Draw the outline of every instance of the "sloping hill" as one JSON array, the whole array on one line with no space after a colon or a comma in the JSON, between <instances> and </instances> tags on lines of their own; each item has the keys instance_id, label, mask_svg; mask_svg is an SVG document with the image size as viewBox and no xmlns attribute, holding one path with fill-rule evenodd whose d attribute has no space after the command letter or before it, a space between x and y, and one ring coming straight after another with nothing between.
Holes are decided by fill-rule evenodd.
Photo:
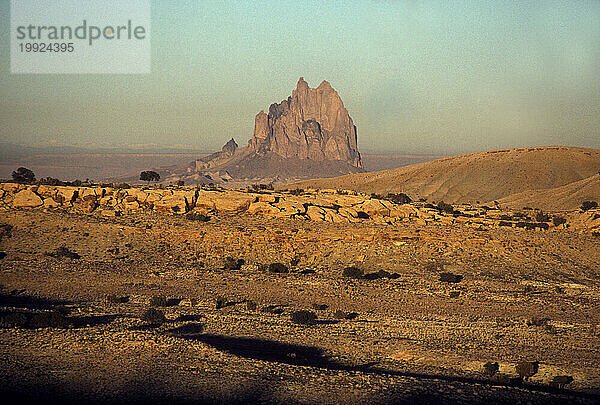
<instances>
[{"instance_id":1,"label":"sloping hill","mask_svg":"<svg viewBox=\"0 0 600 405\"><path fill-rule=\"evenodd\" d=\"M482 203L501 199L511 195L529 190L547 189L559 187L588 178L600 171L600 149L592 149L557 146L555 147L536 147L494 150L449 157L419 164L378 172L352 174L336 178L311 180L297 183L292 187L349 189L372 193L404 192L414 199L425 198L430 201L443 200L450 203Z\"/></svg>"},{"instance_id":2,"label":"sloping hill","mask_svg":"<svg viewBox=\"0 0 600 405\"><path fill-rule=\"evenodd\" d=\"M556 188L540 190L530 190L508 196L498 200L501 206L519 209L526 207L538 208L547 211L573 210L579 208L584 201L600 201L600 175L597 174L590 177Z\"/></svg>"}]
</instances>

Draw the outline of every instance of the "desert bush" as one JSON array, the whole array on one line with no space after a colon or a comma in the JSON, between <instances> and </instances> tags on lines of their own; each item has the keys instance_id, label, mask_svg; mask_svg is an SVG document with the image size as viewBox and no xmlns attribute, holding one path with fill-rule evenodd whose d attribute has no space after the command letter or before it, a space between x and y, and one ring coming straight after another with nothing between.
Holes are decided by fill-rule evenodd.
<instances>
[{"instance_id":1,"label":"desert bush","mask_svg":"<svg viewBox=\"0 0 600 405\"><path fill-rule=\"evenodd\" d=\"M539 362L522 361L517 364L515 368L516 373L523 379L527 380L538 372L539 366Z\"/></svg>"},{"instance_id":2,"label":"desert bush","mask_svg":"<svg viewBox=\"0 0 600 405\"><path fill-rule=\"evenodd\" d=\"M140 177L139 179L143 181L149 182L151 181L156 182L160 180L160 174L154 171L143 171L140 173Z\"/></svg>"},{"instance_id":3,"label":"desert bush","mask_svg":"<svg viewBox=\"0 0 600 405\"><path fill-rule=\"evenodd\" d=\"M317 320L317 316L314 312L305 310L299 310L291 314L291 322L302 325L314 325Z\"/></svg>"},{"instance_id":4,"label":"desert bush","mask_svg":"<svg viewBox=\"0 0 600 405\"><path fill-rule=\"evenodd\" d=\"M499 370L499 364L496 362L488 362L483 365L484 373L486 375L491 377L492 376L496 374Z\"/></svg>"},{"instance_id":5,"label":"desert bush","mask_svg":"<svg viewBox=\"0 0 600 405\"><path fill-rule=\"evenodd\" d=\"M218 296L215 301L216 309L220 309L226 307L228 304L228 299L222 296Z\"/></svg>"},{"instance_id":6,"label":"desert bush","mask_svg":"<svg viewBox=\"0 0 600 405\"><path fill-rule=\"evenodd\" d=\"M443 282L452 283L458 283L463 280L463 276L461 275L454 274L450 272L441 272L439 276L439 281Z\"/></svg>"},{"instance_id":7,"label":"desert bush","mask_svg":"<svg viewBox=\"0 0 600 405\"><path fill-rule=\"evenodd\" d=\"M211 218L210 216L202 214L195 212L190 212L184 217L189 220L204 222L208 222Z\"/></svg>"},{"instance_id":8,"label":"desert bush","mask_svg":"<svg viewBox=\"0 0 600 405\"><path fill-rule=\"evenodd\" d=\"M237 260L232 257L226 257L224 260L224 267L222 267L226 270L238 270L242 267L241 266L245 264L245 260L243 259L237 259Z\"/></svg>"},{"instance_id":9,"label":"desert bush","mask_svg":"<svg viewBox=\"0 0 600 405\"><path fill-rule=\"evenodd\" d=\"M440 201L437 205L437 207L436 207L439 211L451 214L454 213L453 205L445 203L444 201Z\"/></svg>"},{"instance_id":10,"label":"desert bush","mask_svg":"<svg viewBox=\"0 0 600 405\"><path fill-rule=\"evenodd\" d=\"M185 181L183 180L178 180L176 183L177 186L183 186L185 185Z\"/></svg>"},{"instance_id":11,"label":"desert bush","mask_svg":"<svg viewBox=\"0 0 600 405\"><path fill-rule=\"evenodd\" d=\"M33 316L30 321L30 327L35 328L67 328L67 321L65 315L58 311L54 310L55 311L38 313Z\"/></svg>"},{"instance_id":12,"label":"desert bush","mask_svg":"<svg viewBox=\"0 0 600 405\"><path fill-rule=\"evenodd\" d=\"M295 188L297 189L289 190L288 189L289 194L297 196L305 192L304 191L304 190L300 188Z\"/></svg>"},{"instance_id":13,"label":"desert bush","mask_svg":"<svg viewBox=\"0 0 600 405\"><path fill-rule=\"evenodd\" d=\"M271 263L268 268L269 273L288 273L289 271L288 267L285 264L277 262L275 263Z\"/></svg>"},{"instance_id":14,"label":"desert bush","mask_svg":"<svg viewBox=\"0 0 600 405\"><path fill-rule=\"evenodd\" d=\"M63 258L80 259L81 257L80 255L72 251L66 247L62 246L55 250L57 251L51 253L47 253L47 255L52 257L59 258Z\"/></svg>"},{"instance_id":15,"label":"desert bush","mask_svg":"<svg viewBox=\"0 0 600 405\"><path fill-rule=\"evenodd\" d=\"M568 221L564 218L559 216L554 216L552 220L553 224L556 226L558 226L566 223Z\"/></svg>"},{"instance_id":16,"label":"desert bush","mask_svg":"<svg viewBox=\"0 0 600 405\"><path fill-rule=\"evenodd\" d=\"M412 202L411 198L407 195L403 193L393 194L395 193L391 193L387 194L386 199L394 203L399 204L407 204Z\"/></svg>"},{"instance_id":17,"label":"desert bush","mask_svg":"<svg viewBox=\"0 0 600 405\"><path fill-rule=\"evenodd\" d=\"M152 307L163 307L167 306L168 302L167 298L163 295L156 295L152 296L148 304Z\"/></svg>"},{"instance_id":18,"label":"desert bush","mask_svg":"<svg viewBox=\"0 0 600 405\"><path fill-rule=\"evenodd\" d=\"M594 209L598 207L598 203L594 201L584 201L581 206L581 210L586 211L591 210L589 209Z\"/></svg>"},{"instance_id":19,"label":"desert bush","mask_svg":"<svg viewBox=\"0 0 600 405\"><path fill-rule=\"evenodd\" d=\"M345 267L342 273L342 276L350 278L359 279L363 278L364 274L363 270L355 266Z\"/></svg>"},{"instance_id":20,"label":"desert bush","mask_svg":"<svg viewBox=\"0 0 600 405\"><path fill-rule=\"evenodd\" d=\"M537 316L533 316L532 318L527 321L527 325L530 326L535 326L539 327L546 326L550 320L550 318Z\"/></svg>"},{"instance_id":21,"label":"desert bush","mask_svg":"<svg viewBox=\"0 0 600 405\"><path fill-rule=\"evenodd\" d=\"M12 172L12 177L15 182L23 184L30 184L36 181L34 172L27 168L23 167L19 167L17 170Z\"/></svg>"},{"instance_id":22,"label":"desert bush","mask_svg":"<svg viewBox=\"0 0 600 405\"><path fill-rule=\"evenodd\" d=\"M149 308L142 314L141 319L143 321L150 324L154 325L158 325L163 324L166 320L166 318L164 312L158 309L154 308Z\"/></svg>"},{"instance_id":23,"label":"desert bush","mask_svg":"<svg viewBox=\"0 0 600 405\"><path fill-rule=\"evenodd\" d=\"M257 303L255 301L251 300L246 300L246 304L247 310L252 311L256 310L257 308Z\"/></svg>"},{"instance_id":24,"label":"desert bush","mask_svg":"<svg viewBox=\"0 0 600 405\"><path fill-rule=\"evenodd\" d=\"M566 386L565 385L569 384L574 381L574 377L566 375L561 375L563 376L555 376L551 382L550 383L551 386L558 388L563 388Z\"/></svg>"},{"instance_id":25,"label":"desert bush","mask_svg":"<svg viewBox=\"0 0 600 405\"><path fill-rule=\"evenodd\" d=\"M550 215L544 213L543 211L540 211L536 213L536 217L535 218L537 222L549 222L551 218L550 219Z\"/></svg>"}]
</instances>

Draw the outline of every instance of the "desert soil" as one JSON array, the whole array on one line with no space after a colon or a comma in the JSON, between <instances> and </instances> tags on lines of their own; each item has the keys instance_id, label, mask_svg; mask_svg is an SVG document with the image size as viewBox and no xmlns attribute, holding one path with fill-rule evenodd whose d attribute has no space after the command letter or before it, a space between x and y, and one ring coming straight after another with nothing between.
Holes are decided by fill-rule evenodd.
<instances>
[{"instance_id":1,"label":"desert soil","mask_svg":"<svg viewBox=\"0 0 600 405\"><path fill-rule=\"evenodd\" d=\"M3 212L0 221L5 224L0 251L7 253L0 261L1 309L0 348L0 401L72 402L269 403L578 403L591 404L600 401L600 237L567 231L553 232L508 228L478 228L434 223L423 227L411 222L338 224L243 215L213 215L207 223L149 212L117 217L50 211L11 210ZM66 324L35 328L29 323L15 325L15 313L28 318L51 310L64 315ZM162 324L150 324L140 319L153 297L164 296L168 302L158 304L168 320ZM515 365L522 361L539 361L539 371L524 384L505 384L516 375ZM400 276L373 280L342 277L343 268L353 265L369 273L383 270ZM319 316L316 325L293 324L290 313L302 309L314 311ZM501 375L494 380L483 374L483 363L498 361ZM548 385L558 375L572 376L574 381L562 390ZM272 274L265 267L277 261L290 266L290 273ZM464 276L458 284L439 281L442 270ZM227 257L246 261L238 270L223 268ZM63 245L81 258L63 257L55 254ZM337 319L336 310L356 314L350 319ZM256 310L247 301L256 302Z\"/></svg>"}]
</instances>

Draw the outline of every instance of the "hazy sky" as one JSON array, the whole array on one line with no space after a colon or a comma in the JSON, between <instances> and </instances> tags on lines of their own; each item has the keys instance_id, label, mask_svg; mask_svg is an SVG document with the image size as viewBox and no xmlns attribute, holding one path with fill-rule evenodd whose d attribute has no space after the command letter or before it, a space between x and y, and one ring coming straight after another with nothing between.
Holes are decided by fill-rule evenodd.
<instances>
[{"instance_id":1,"label":"hazy sky","mask_svg":"<svg viewBox=\"0 0 600 405\"><path fill-rule=\"evenodd\" d=\"M326 78L339 93L357 127L361 151L424 153L460 153L493 148L529 145L568 145L600 148L600 1L429 1L425 0L373 1L152 1L152 74L144 75L10 75L9 44L9 0L0 0L0 141L27 143L54 142L61 144L186 144L208 149L220 148L231 136L244 146L252 135L255 113L287 97L302 75L313 88Z\"/></svg>"}]
</instances>

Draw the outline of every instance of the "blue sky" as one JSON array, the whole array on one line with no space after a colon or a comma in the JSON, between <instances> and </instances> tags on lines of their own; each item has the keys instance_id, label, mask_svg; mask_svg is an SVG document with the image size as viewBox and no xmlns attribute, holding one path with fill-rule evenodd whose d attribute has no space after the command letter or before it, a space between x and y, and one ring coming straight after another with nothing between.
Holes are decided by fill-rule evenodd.
<instances>
[{"instance_id":1,"label":"blue sky","mask_svg":"<svg viewBox=\"0 0 600 405\"><path fill-rule=\"evenodd\" d=\"M0 142L119 145L136 144L191 145L209 150L219 148L232 136L243 146L252 135L255 113L287 97L302 75L312 87L327 79L339 93L359 130L359 146L363 152L428 153L460 153L486 149L530 145L568 145L600 148L600 1L593 1L390 1L153 1L152 6L152 74L143 75L10 75L9 44L9 0L0 0L0 52Z\"/></svg>"}]
</instances>

